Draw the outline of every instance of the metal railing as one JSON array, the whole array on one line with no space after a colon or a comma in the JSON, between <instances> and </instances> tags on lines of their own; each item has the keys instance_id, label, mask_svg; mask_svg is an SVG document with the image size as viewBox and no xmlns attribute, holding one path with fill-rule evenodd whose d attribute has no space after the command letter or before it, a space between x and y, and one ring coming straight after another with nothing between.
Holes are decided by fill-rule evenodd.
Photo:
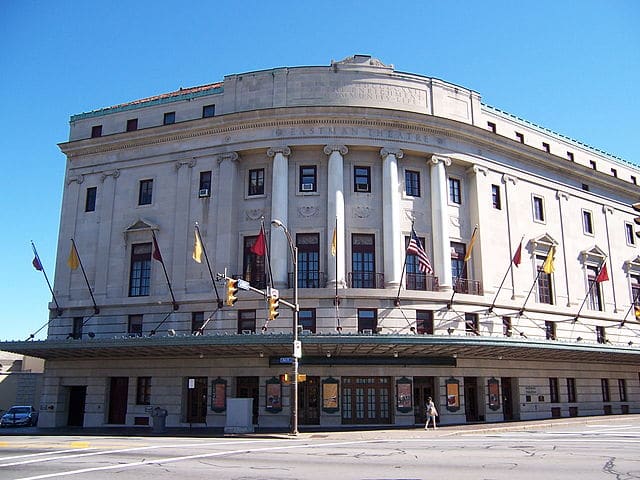
<instances>
[{"instance_id":1,"label":"metal railing","mask_svg":"<svg viewBox=\"0 0 640 480\"><path fill-rule=\"evenodd\" d=\"M434 291L439 291L439 282L438 277L421 273L406 273L406 289L409 290Z\"/></svg>"},{"instance_id":2,"label":"metal railing","mask_svg":"<svg viewBox=\"0 0 640 480\"><path fill-rule=\"evenodd\" d=\"M327 281L327 276L325 272L313 271L304 271L298 273L298 288L322 288L326 287ZM288 277L288 284L289 288L292 288L294 280L294 274L289 272Z\"/></svg>"},{"instance_id":3,"label":"metal railing","mask_svg":"<svg viewBox=\"0 0 640 480\"><path fill-rule=\"evenodd\" d=\"M384 273L366 272L349 272L348 274L347 283L349 288L374 288L379 289L384 288Z\"/></svg>"},{"instance_id":4,"label":"metal railing","mask_svg":"<svg viewBox=\"0 0 640 480\"><path fill-rule=\"evenodd\" d=\"M458 278L454 285L454 291L457 293L476 295L482 295L482 289L480 281L461 278Z\"/></svg>"}]
</instances>

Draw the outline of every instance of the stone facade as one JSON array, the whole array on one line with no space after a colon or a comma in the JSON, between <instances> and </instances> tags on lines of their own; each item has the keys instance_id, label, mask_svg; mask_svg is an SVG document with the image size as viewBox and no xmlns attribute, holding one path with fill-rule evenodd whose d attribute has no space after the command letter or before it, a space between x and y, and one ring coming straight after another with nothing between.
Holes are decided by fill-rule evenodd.
<instances>
[{"instance_id":1,"label":"stone facade","mask_svg":"<svg viewBox=\"0 0 640 480\"><path fill-rule=\"evenodd\" d=\"M425 395L437 397L442 424L629 412L640 409L638 325L631 307L640 286L640 266L633 220L640 168L483 104L478 93L437 79L399 72L371 57L358 55L323 67L284 68L226 76L224 81L73 116L69 141L59 146L68 157L54 292L65 312L51 321L47 340L6 346L47 358L41 425L147 425L152 406L168 409L168 426L225 426L226 411L220 397L254 397L257 426L286 428L290 419L290 387L278 379L288 369L293 312L281 305L279 318L267 323L264 297L242 290L234 307L215 308L225 294L225 282L211 278L206 264L192 261L196 222L213 272L247 280L260 290L272 284L288 302L294 299L290 242L273 220L282 221L297 246L303 354L298 415L303 426L339 426L365 423L409 425L422 421ZM434 273L424 275L404 249L413 229L423 243ZM263 224L266 232L271 271L249 250ZM92 299L82 274L66 264L73 237L91 288ZM539 275L552 246L555 250L554 273ZM154 234L166 269L151 255ZM609 279L594 282L605 263ZM522 243L519 266L510 263Z\"/></svg>"}]
</instances>

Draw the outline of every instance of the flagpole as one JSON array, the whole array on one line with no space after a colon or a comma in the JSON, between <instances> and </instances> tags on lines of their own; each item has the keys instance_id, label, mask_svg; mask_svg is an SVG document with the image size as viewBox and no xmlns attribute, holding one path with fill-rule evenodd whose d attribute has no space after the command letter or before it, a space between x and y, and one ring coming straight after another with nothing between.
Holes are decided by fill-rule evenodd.
<instances>
[{"instance_id":1,"label":"flagpole","mask_svg":"<svg viewBox=\"0 0 640 480\"><path fill-rule=\"evenodd\" d=\"M44 276L49 289L51 293L53 299L56 306L56 311L58 317L63 313L63 309L59 305L51 285L43 265L41 261L33 241L31 241L31 245L36 259L39 266Z\"/></svg>"},{"instance_id":2,"label":"flagpole","mask_svg":"<svg viewBox=\"0 0 640 480\"><path fill-rule=\"evenodd\" d=\"M451 297L446 307L449 311L451 309L456 292L456 287L459 281L462 274L468 273L467 263L471 256L472 251L475 243L478 229L478 225L476 224L472 233L469 244L469 248L465 255L463 268L461 273L457 276L455 284L453 286L453 292Z\"/></svg>"},{"instance_id":3,"label":"flagpole","mask_svg":"<svg viewBox=\"0 0 640 480\"><path fill-rule=\"evenodd\" d=\"M579 318L581 312L587 300L590 296L593 289L596 284L599 283L597 280L600 275L600 274L605 267L606 263L606 258L604 263L603 261L603 265L597 275L596 278L590 286L590 287L582 303L578 312L574 318L573 317L572 323L576 323Z\"/></svg>"},{"instance_id":4,"label":"flagpole","mask_svg":"<svg viewBox=\"0 0 640 480\"><path fill-rule=\"evenodd\" d=\"M511 262L510 260L509 266L502 280L498 290L496 293L491 305L488 310L488 313L491 313L493 310L499 294L510 271L512 271L514 263L514 259L512 256ZM524 235L523 235L520 242L518 250L520 250L524 239Z\"/></svg>"},{"instance_id":5,"label":"flagpole","mask_svg":"<svg viewBox=\"0 0 640 480\"><path fill-rule=\"evenodd\" d=\"M98 314L100 310L99 309L96 304L95 298L94 297L93 292L89 284L88 279L79 254L74 240L72 237L71 241L73 249L78 260L79 265L83 274L83 276L90 294L93 303L94 309L95 314Z\"/></svg>"},{"instance_id":6,"label":"flagpole","mask_svg":"<svg viewBox=\"0 0 640 480\"><path fill-rule=\"evenodd\" d=\"M272 270L270 262L270 254L267 242L266 241L266 231L264 227L264 216L261 216L261 231L263 232L263 236L265 252L265 260L269 276L270 284L272 287L274 284L272 273Z\"/></svg>"},{"instance_id":7,"label":"flagpole","mask_svg":"<svg viewBox=\"0 0 640 480\"><path fill-rule=\"evenodd\" d=\"M216 296L217 301L218 309L222 308L223 302L219 295L210 264L207 252L200 232L198 223L195 221L195 233L198 237L199 242L205 257L205 259Z\"/></svg>"},{"instance_id":8,"label":"flagpole","mask_svg":"<svg viewBox=\"0 0 640 480\"><path fill-rule=\"evenodd\" d=\"M543 270L542 268L537 271L537 275L525 300L524 303L520 309L518 314L521 315L524 313L525 307L532 292L538 281L540 275ZM554 245L552 245L549 250L547 255L547 259L551 253L554 248ZM553 259L550 261L553 262ZM546 259L545 262L546 264ZM543 266L544 268L544 263Z\"/></svg>"},{"instance_id":9,"label":"flagpole","mask_svg":"<svg viewBox=\"0 0 640 480\"><path fill-rule=\"evenodd\" d=\"M336 327L337 332L341 332L342 328L340 324L339 306L340 302L338 291L338 254L337 247L338 249L337 233L338 219L336 215L334 228L335 240L335 294L334 303L335 307Z\"/></svg>"},{"instance_id":10,"label":"flagpole","mask_svg":"<svg viewBox=\"0 0 640 480\"><path fill-rule=\"evenodd\" d=\"M639 289L634 297L629 309L627 311L620 325L620 327L624 326L627 318L632 309L635 307L636 303L640 297L640 289Z\"/></svg>"},{"instance_id":11,"label":"flagpole","mask_svg":"<svg viewBox=\"0 0 640 480\"><path fill-rule=\"evenodd\" d=\"M396 297L394 301L394 306L396 307L400 306L400 298L399 300L403 280L405 273L407 261L407 257L408 245L405 249L405 254L402 271L398 289ZM411 234L413 234L414 226L414 221L412 218L411 229Z\"/></svg>"},{"instance_id":12,"label":"flagpole","mask_svg":"<svg viewBox=\"0 0 640 480\"><path fill-rule=\"evenodd\" d=\"M179 309L179 306L176 301L168 275L164 261L159 249L155 233L152 229L152 235L154 242L154 248L158 248L157 249L160 259L155 259L159 260L162 266L172 300L172 305L174 311Z\"/></svg>"}]
</instances>

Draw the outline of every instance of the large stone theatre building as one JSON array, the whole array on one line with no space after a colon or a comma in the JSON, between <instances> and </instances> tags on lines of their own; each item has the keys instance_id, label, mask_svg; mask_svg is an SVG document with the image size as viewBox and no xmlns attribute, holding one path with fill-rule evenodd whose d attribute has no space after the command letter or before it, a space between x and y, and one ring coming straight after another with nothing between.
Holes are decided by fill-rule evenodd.
<instances>
[{"instance_id":1,"label":"large stone theatre building","mask_svg":"<svg viewBox=\"0 0 640 480\"><path fill-rule=\"evenodd\" d=\"M269 321L266 299L254 290L278 289L281 300L299 303L300 372L307 376L298 385L297 412L300 429L372 425L417 425L423 423L425 398L432 396L444 424L640 412L640 328L634 307L640 293L640 257L632 204L638 201L640 167L485 104L478 92L434 78L401 72L367 55L356 55L326 66L283 68L224 76L222 81L71 116L69 140L59 145L67 158L54 290L61 312L51 303L47 340L3 343L0 349L46 359L39 426L149 426L154 407L167 409L167 427L225 427L230 399L251 398L255 428L290 428L293 387L280 376L291 370L293 310L281 303L278 318ZM234 306L225 304L226 284L217 274L247 281L252 289L240 289ZM195 226L206 255L194 262Z\"/></svg>"}]
</instances>

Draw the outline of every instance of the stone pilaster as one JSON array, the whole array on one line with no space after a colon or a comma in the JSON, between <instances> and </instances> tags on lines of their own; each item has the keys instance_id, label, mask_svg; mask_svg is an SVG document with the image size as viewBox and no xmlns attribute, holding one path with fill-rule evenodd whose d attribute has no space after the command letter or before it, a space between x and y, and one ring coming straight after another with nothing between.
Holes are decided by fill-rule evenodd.
<instances>
[{"instance_id":1,"label":"stone pilaster","mask_svg":"<svg viewBox=\"0 0 640 480\"><path fill-rule=\"evenodd\" d=\"M267 156L273 158L272 169L271 212L271 220L278 219L289 229L288 220L288 203L289 199L288 190L288 179L289 163L288 158L291 153L290 147L285 146L280 147L272 147L267 150ZM288 264L291 255L287 239L283 232L276 232L278 227L271 226L270 245L270 263L272 270L273 279L275 288L283 289L288 287Z\"/></svg>"},{"instance_id":2,"label":"stone pilaster","mask_svg":"<svg viewBox=\"0 0 640 480\"><path fill-rule=\"evenodd\" d=\"M329 156L328 165L327 216L327 245L329 250L332 243L334 228L336 229L336 257L332 256L330 250L327 256L327 269L328 287L335 287L344 288L346 284L345 265L345 214L344 191L344 163L343 156L348 153L348 148L343 145L326 145L323 152Z\"/></svg>"},{"instance_id":3,"label":"stone pilaster","mask_svg":"<svg viewBox=\"0 0 640 480\"><path fill-rule=\"evenodd\" d=\"M433 239L434 273L438 278L441 291L452 291L452 284L451 254L450 239L448 225L448 187L445 166L451 166L451 160L447 157L433 155L430 160L432 222Z\"/></svg>"},{"instance_id":4,"label":"stone pilaster","mask_svg":"<svg viewBox=\"0 0 640 480\"><path fill-rule=\"evenodd\" d=\"M403 151L384 148L379 152L383 160L383 184L382 189L383 209L384 269L385 287L398 288L402 271L402 255L403 249L400 226L400 194L398 176L398 160L403 158Z\"/></svg>"}]
</instances>

